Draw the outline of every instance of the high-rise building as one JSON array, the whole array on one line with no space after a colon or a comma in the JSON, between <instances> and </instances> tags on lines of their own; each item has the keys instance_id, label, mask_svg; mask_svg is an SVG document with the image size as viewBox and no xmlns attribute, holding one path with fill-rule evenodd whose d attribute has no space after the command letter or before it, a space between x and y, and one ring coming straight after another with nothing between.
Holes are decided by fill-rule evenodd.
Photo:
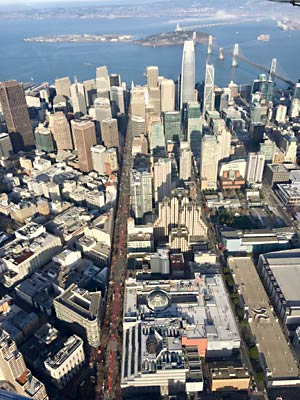
<instances>
[{"instance_id":1,"label":"high-rise building","mask_svg":"<svg viewBox=\"0 0 300 400\"><path fill-rule=\"evenodd\" d=\"M60 111L55 113L53 119L53 134L56 145L57 150L68 150L73 149L73 145L71 133L70 128L70 126L63 112Z\"/></svg>"},{"instance_id":2,"label":"high-rise building","mask_svg":"<svg viewBox=\"0 0 300 400\"><path fill-rule=\"evenodd\" d=\"M250 104L250 116L251 122L256 123L257 123L261 122L262 116L262 107L260 103L256 102Z\"/></svg>"},{"instance_id":3,"label":"high-rise building","mask_svg":"<svg viewBox=\"0 0 300 400\"><path fill-rule=\"evenodd\" d=\"M160 115L161 107L160 92L160 88L158 87L152 87L148 88L148 105L152 107L153 107L153 112L158 115Z\"/></svg>"},{"instance_id":4,"label":"high-rise building","mask_svg":"<svg viewBox=\"0 0 300 400\"><path fill-rule=\"evenodd\" d=\"M111 118L107 118L109 119L102 120L101 123L101 134L104 145L108 148L114 147L119 148L120 146L118 127L117 119Z\"/></svg>"},{"instance_id":5,"label":"high-rise building","mask_svg":"<svg viewBox=\"0 0 300 400\"><path fill-rule=\"evenodd\" d=\"M19 351L15 343L5 331L1 330L0 333L0 378L2 382L6 382L15 389L17 393L28 398L39 400L47 400L48 398L44 385L39 380L35 378L25 364L23 356ZM0 398L2 398L1 394Z\"/></svg>"},{"instance_id":6,"label":"high-rise building","mask_svg":"<svg viewBox=\"0 0 300 400\"><path fill-rule=\"evenodd\" d=\"M185 41L184 43L182 59L181 82L181 89L180 108L182 109L183 104L194 101L195 77L195 58L194 45L194 41L190 40L191 41Z\"/></svg>"},{"instance_id":7,"label":"high-rise building","mask_svg":"<svg viewBox=\"0 0 300 400\"><path fill-rule=\"evenodd\" d=\"M162 201L164 197L169 196L171 192L171 185L172 181L171 178L172 168L172 164L171 159L167 158L161 158L154 162L154 198L156 203Z\"/></svg>"},{"instance_id":8,"label":"high-rise building","mask_svg":"<svg viewBox=\"0 0 300 400\"><path fill-rule=\"evenodd\" d=\"M68 324L73 331L87 340L90 346L97 347L100 345L100 329L101 307L101 292L90 292L84 289L79 288L76 284L72 283L62 294L55 298L54 302L54 306L57 318Z\"/></svg>"},{"instance_id":9,"label":"high-rise building","mask_svg":"<svg viewBox=\"0 0 300 400\"><path fill-rule=\"evenodd\" d=\"M200 173L201 185L201 189L204 190L209 188L216 189L217 185L218 160L218 144L217 139L215 135L207 135L207 134L202 137L201 156Z\"/></svg>"},{"instance_id":10,"label":"high-rise building","mask_svg":"<svg viewBox=\"0 0 300 400\"><path fill-rule=\"evenodd\" d=\"M34 135L35 137L35 144L37 149L44 152L49 153L51 153L55 151L54 141L52 135L51 131L47 128L43 126L40 126L35 129Z\"/></svg>"},{"instance_id":11,"label":"high-rise building","mask_svg":"<svg viewBox=\"0 0 300 400\"><path fill-rule=\"evenodd\" d=\"M97 144L96 137L95 126L93 122L89 121L84 121L72 120L71 123L73 136L76 143L77 150L78 156L79 167L82 172L90 172L93 168L92 158L91 151L91 147Z\"/></svg>"},{"instance_id":12,"label":"high-rise building","mask_svg":"<svg viewBox=\"0 0 300 400\"><path fill-rule=\"evenodd\" d=\"M157 88L158 86L158 75L159 77L158 67L156 66L148 66L146 70L147 82L148 89L149 88Z\"/></svg>"},{"instance_id":13,"label":"high-rise building","mask_svg":"<svg viewBox=\"0 0 300 400\"><path fill-rule=\"evenodd\" d=\"M189 144L190 148L196 158L200 155L202 133L202 120L200 117L200 106L198 102L190 102L187 106L187 140Z\"/></svg>"},{"instance_id":14,"label":"high-rise building","mask_svg":"<svg viewBox=\"0 0 300 400\"><path fill-rule=\"evenodd\" d=\"M205 83L204 87L203 108L203 114L207 111L214 111L215 98L214 95L214 66L211 64L206 63Z\"/></svg>"},{"instance_id":15,"label":"high-rise building","mask_svg":"<svg viewBox=\"0 0 300 400\"><path fill-rule=\"evenodd\" d=\"M145 118L146 103L145 96L145 88L141 86L134 86L131 91L131 102L130 100L131 114L133 116L139 116Z\"/></svg>"},{"instance_id":16,"label":"high-rise building","mask_svg":"<svg viewBox=\"0 0 300 400\"><path fill-rule=\"evenodd\" d=\"M147 134L146 133L146 129L145 120L143 117L137 116L132 116L131 120L131 124L132 132L133 136L138 136Z\"/></svg>"},{"instance_id":17,"label":"high-rise building","mask_svg":"<svg viewBox=\"0 0 300 400\"><path fill-rule=\"evenodd\" d=\"M279 123L284 123L286 119L287 111L287 106L281 104L279 105L278 106L276 112L275 120Z\"/></svg>"},{"instance_id":18,"label":"high-rise building","mask_svg":"<svg viewBox=\"0 0 300 400\"><path fill-rule=\"evenodd\" d=\"M158 217L154 224L154 230L156 238L168 236L172 228L180 226L187 228L189 236L206 236L207 230L206 225L202 219L202 214L201 207L194 202L189 200L187 190L181 189L175 189L170 193L169 197L160 202L158 206Z\"/></svg>"},{"instance_id":19,"label":"high-rise building","mask_svg":"<svg viewBox=\"0 0 300 400\"><path fill-rule=\"evenodd\" d=\"M122 86L121 77L119 74L110 74L109 76L110 80L110 84L111 88L113 86Z\"/></svg>"},{"instance_id":20,"label":"high-rise building","mask_svg":"<svg viewBox=\"0 0 300 400\"><path fill-rule=\"evenodd\" d=\"M81 83L75 82L77 83L72 84L70 88L71 97L73 109L74 115L75 113L75 118L78 118L82 116L87 114L87 109L86 105L85 94L84 85Z\"/></svg>"},{"instance_id":21,"label":"high-rise building","mask_svg":"<svg viewBox=\"0 0 300 400\"><path fill-rule=\"evenodd\" d=\"M13 154L13 150L10 138L8 134L6 133L0 133L0 159L3 158L7 158Z\"/></svg>"},{"instance_id":22,"label":"high-rise building","mask_svg":"<svg viewBox=\"0 0 300 400\"><path fill-rule=\"evenodd\" d=\"M159 122L154 122L151 127L150 148L151 153L154 155L164 155L165 153L165 140L164 133L163 124Z\"/></svg>"},{"instance_id":23,"label":"high-rise building","mask_svg":"<svg viewBox=\"0 0 300 400\"><path fill-rule=\"evenodd\" d=\"M248 156L246 174L246 180L248 184L252 184L261 183L262 181L264 166L265 161L265 157L263 154L259 153L249 153Z\"/></svg>"},{"instance_id":24,"label":"high-rise building","mask_svg":"<svg viewBox=\"0 0 300 400\"><path fill-rule=\"evenodd\" d=\"M161 111L162 113L167 112L173 112L175 109L175 85L173 80L169 79L164 79L161 81L160 90L160 95Z\"/></svg>"},{"instance_id":25,"label":"high-rise building","mask_svg":"<svg viewBox=\"0 0 300 400\"><path fill-rule=\"evenodd\" d=\"M95 79L91 79L89 80L83 81L84 90L85 96L86 105L89 107L91 107L92 106L97 95Z\"/></svg>"},{"instance_id":26,"label":"high-rise building","mask_svg":"<svg viewBox=\"0 0 300 400\"><path fill-rule=\"evenodd\" d=\"M100 145L96 145L91 147L91 153L93 168L99 175L105 175L105 154L106 150L105 146Z\"/></svg>"},{"instance_id":27,"label":"high-rise building","mask_svg":"<svg viewBox=\"0 0 300 400\"><path fill-rule=\"evenodd\" d=\"M107 66L101 66L96 69L96 86L99 97L109 98L110 90L110 78L108 72Z\"/></svg>"},{"instance_id":28,"label":"high-rise building","mask_svg":"<svg viewBox=\"0 0 300 400\"><path fill-rule=\"evenodd\" d=\"M115 148L111 148L107 149L104 155L104 159L105 173L106 175L110 175L114 172L118 171L119 168L118 163L118 156L117 149Z\"/></svg>"},{"instance_id":29,"label":"high-rise building","mask_svg":"<svg viewBox=\"0 0 300 400\"><path fill-rule=\"evenodd\" d=\"M55 80L55 84L56 94L68 97L70 97L71 93L70 91L71 83L69 77L64 77Z\"/></svg>"},{"instance_id":30,"label":"high-rise building","mask_svg":"<svg viewBox=\"0 0 300 400\"><path fill-rule=\"evenodd\" d=\"M135 218L143 218L144 214L148 212L152 212L152 177L150 172L146 171L142 171L132 170L131 175L131 191L130 189L131 207Z\"/></svg>"},{"instance_id":31,"label":"high-rise building","mask_svg":"<svg viewBox=\"0 0 300 400\"><path fill-rule=\"evenodd\" d=\"M261 143L260 144L260 153L264 155L265 157L265 162L268 163L273 163L274 156L275 152L276 146L275 142L274 142L269 139L268 139Z\"/></svg>"},{"instance_id":32,"label":"high-rise building","mask_svg":"<svg viewBox=\"0 0 300 400\"><path fill-rule=\"evenodd\" d=\"M179 111L174 111L172 112L165 112L163 115L164 125L164 129L165 137L166 141L173 141L178 143L180 141L181 133L181 116Z\"/></svg>"},{"instance_id":33,"label":"high-rise building","mask_svg":"<svg viewBox=\"0 0 300 400\"><path fill-rule=\"evenodd\" d=\"M111 98L113 115L116 116L120 113L120 114L124 114L125 112L124 92L123 88L119 86L111 86Z\"/></svg>"},{"instance_id":34,"label":"high-rise building","mask_svg":"<svg viewBox=\"0 0 300 400\"><path fill-rule=\"evenodd\" d=\"M180 146L180 175L179 173L180 179L185 181L190 179L191 178L192 158L192 153L188 142L185 142L181 141Z\"/></svg>"},{"instance_id":35,"label":"high-rise building","mask_svg":"<svg viewBox=\"0 0 300 400\"><path fill-rule=\"evenodd\" d=\"M299 116L300 110L300 99L294 98L291 103L290 109L289 111L289 115L291 118L295 118Z\"/></svg>"},{"instance_id":36,"label":"high-rise building","mask_svg":"<svg viewBox=\"0 0 300 400\"><path fill-rule=\"evenodd\" d=\"M294 94L293 98L295 99L299 99L300 101L300 82L298 82L295 86Z\"/></svg>"},{"instance_id":37,"label":"high-rise building","mask_svg":"<svg viewBox=\"0 0 300 400\"><path fill-rule=\"evenodd\" d=\"M96 119L100 124L102 120L113 117L112 116L110 101L106 98L96 98L94 102L95 111L96 117Z\"/></svg>"},{"instance_id":38,"label":"high-rise building","mask_svg":"<svg viewBox=\"0 0 300 400\"><path fill-rule=\"evenodd\" d=\"M34 139L32 127L29 116L24 91L22 84L14 80L10 81L0 83L0 100L8 131L14 150L17 151L30 147L34 145Z\"/></svg>"}]
</instances>

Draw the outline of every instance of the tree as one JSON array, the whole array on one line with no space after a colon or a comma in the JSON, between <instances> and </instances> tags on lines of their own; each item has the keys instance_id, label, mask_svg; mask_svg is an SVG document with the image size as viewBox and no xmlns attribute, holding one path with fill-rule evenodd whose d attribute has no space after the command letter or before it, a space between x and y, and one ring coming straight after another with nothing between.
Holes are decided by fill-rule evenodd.
<instances>
[{"instance_id":1,"label":"tree","mask_svg":"<svg viewBox=\"0 0 300 400\"><path fill-rule=\"evenodd\" d=\"M255 345L251 346L250 346L249 350L249 354L250 358L254 360L258 360L259 356L259 355L258 351Z\"/></svg>"}]
</instances>

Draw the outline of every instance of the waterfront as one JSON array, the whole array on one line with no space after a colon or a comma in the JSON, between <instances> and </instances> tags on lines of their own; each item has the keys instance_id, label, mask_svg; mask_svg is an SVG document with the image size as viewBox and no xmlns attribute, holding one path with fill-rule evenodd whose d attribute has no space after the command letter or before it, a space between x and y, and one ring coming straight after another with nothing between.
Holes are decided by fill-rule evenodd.
<instances>
[{"instance_id":1,"label":"waterfront","mask_svg":"<svg viewBox=\"0 0 300 400\"><path fill-rule=\"evenodd\" d=\"M147 65L159 65L160 73L175 80L180 72L182 46L160 47L141 47L132 43L34 43L24 42L24 38L33 36L50 35L84 34L106 34L133 35L141 37L161 32L169 32L176 28L166 17L155 20L148 18L131 18L129 19L95 20L24 20L14 21L2 20L0 27L0 48L2 53L7 55L1 59L0 80L15 79L26 82L32 78L37 83L44 81L53 82L56 77L68 76L73 77L76 73L79 80L89 79L94 76L96 67L100 65L107 65L111 73L119 72L123 79L129 84L133 81L138 84L144 81L143 73ZM216 43L225 49L232 48L234 43L239 43L242 55L268 67L272 58L278 58L279 72L292 80L297 81L300 75L298 65L294 61L294 57L300 50L300 31L283 31L276 27L276 22L271 20L232 25L210 27L202 30L215 36ZM217 50L209 60L215 64L215 71L216 83L222 86L227 84L231 79L238 83L249 83L260 71L242 62L237 69L230 68L231 62L230 56L225 54L224 61L217 60ZM206 57L206 45L198 44L196 48L196 77L198 81L203 80ZM270 42L256 41L258 34L271 34Z\"/></svg>"}]
</instances>

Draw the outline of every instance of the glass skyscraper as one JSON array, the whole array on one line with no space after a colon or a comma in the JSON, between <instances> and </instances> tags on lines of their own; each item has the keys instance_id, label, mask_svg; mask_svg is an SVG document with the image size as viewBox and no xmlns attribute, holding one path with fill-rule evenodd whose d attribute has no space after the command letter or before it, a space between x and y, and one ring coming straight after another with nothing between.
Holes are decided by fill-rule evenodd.
<instances>
[{"instance_id":1,"label":"glass skyscraper","mask_svg":"<svg viewBox=\"0 0 300 400\"><path fill-rule=\"evenodd\" d=\"M194 101L195 77L195 58L194 45L194 41L185 41L184 43L182 61L181 84L181 91L180 108L182 109L183 104Z\"/></svg>"}]
</instances>

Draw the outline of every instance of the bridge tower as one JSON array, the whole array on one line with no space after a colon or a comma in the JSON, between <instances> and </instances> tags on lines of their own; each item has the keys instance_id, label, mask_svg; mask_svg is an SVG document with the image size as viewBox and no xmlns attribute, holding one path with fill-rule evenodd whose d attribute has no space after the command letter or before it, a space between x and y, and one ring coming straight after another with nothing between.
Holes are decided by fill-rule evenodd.
<instances>
[{"instance_id":1,"label":"bridge tower","mask_svg":"<svg viewBox=\"0 0 300 400\"><path fill-rule=\"evenodd\" d=\"M212 54L212 46L213 36L211 35L209 35L208 42L208 50L207 54L210 55Z\"/></svg>"},{"instance_id":2,"label":"bridge tower","mask_svg":"<svg viewBox=\"0 0 300 400\"><path fill-rule=\"evenodd\" d=\"M237 44L234 45L233 56L232 63L232 67L236 67L238 66L238 62L237 60L239 53L239 45Z\"/></svg>"},{"instance_id":3,"label":"bridge tower","mask_svg":"<svg viewBox=\"0 0 300 400\"><path fill-rule=\"evenodd\" d=\"M269 73L269 80L272 81L273 81L274 77L276 73L277 61L277 59L273 58L275 59L272 59L271 65Z\"/></svg>"},{"instance_id":4,"label":"bridge tower","mask_svg":"<svg viewBox=\"0 0 300 400\"><path fill-rule=\"evenodd\" d=\"M223 60L224 59L223 48L219 48L218 57L219 60Z\"/></svg>"}]
</instances>

